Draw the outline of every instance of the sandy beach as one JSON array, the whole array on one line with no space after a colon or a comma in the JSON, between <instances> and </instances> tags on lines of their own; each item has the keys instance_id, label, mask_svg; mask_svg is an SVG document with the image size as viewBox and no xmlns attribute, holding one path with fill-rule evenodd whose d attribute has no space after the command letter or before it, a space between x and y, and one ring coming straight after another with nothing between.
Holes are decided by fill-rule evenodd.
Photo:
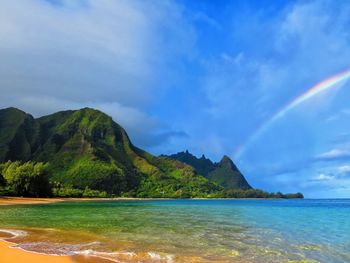
<instances>
[{"instance_id":1,"label":"sandy beach","mask_svg":"<svg viewBox=\"0 0 350 263\"><path fill-rule=\"evenodd\" d=\"M0 197L0 205L9 205L28 204L45 204L59 202L64 201L64 199L56 198L35 198L17 197Z\"/></svg>"},{"instance_id":2,"label":"sandy beach","mask_svg":"<svg viewBox=\"0 0 350 263\"><path fill-rule=\"evenodd\" d=\"M66 201L89 201L94 200L96 201L101 200L99 201L107 200L126 201L131 200L129 201L138 200L170 200L168 199L162 198L164 199L156 198L38 198L18 197L0 197L0 205L14 205L35 204L45 204L61 202Z\"/></svg>"},{"instance_id":3,"label":"sandy beach","mask_svg":"<svg viewBox=\"0 0 350 263\"><path fill-rule=\"evenodd\" d=\"M66 256L53 256L33 253L22 250L18 248L10 248L15 244L2 240L0 240L0 263L28 263L32 262L39 263L48 263L46 262L55 263L68 263L75 262L77 261L73 261L70 257Z\"/></svg>"},{"instance_id":4,"label":"sandy beach","mask_svg":"<svg viewBox=\"0 0 350 263\"><path fill-rule=\"evenodd\" d=\"M26 251L19 248L12 248L16 244L0 239L0 263L29 263L33 262L38 263L71 263L73 262L78 263L83 262L90 263L103 262L107 261L97 259L93 257L88 258L80 256L73 257L65 256L58 256L39 254L31 252ZM0 205L10 205L33 204L45 204L65 201L68 200L74 200L72 199L48 198L35 198L13 197L0 197ZM5 238L9 238L11 236L5 236Z\"/></svg>"}]
</instances>

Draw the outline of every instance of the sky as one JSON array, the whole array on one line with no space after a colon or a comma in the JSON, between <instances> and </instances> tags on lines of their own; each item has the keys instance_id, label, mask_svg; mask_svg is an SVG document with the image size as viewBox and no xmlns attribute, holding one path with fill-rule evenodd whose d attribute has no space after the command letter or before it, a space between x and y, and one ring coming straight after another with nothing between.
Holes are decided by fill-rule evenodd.
<instances>
[{"instance_id":1,"label":"sky","mask_svg":"<svg viewBox=\"0 0 350 263\"><path fill-rule=\"evenodd\" d=\"M350 197L350 81L346 78L288 110L280 117L273 119L278 112L313 86L341 72L350 69L350 5L348 1L317 0L289 1L250 0L246 1L176 0L2 0L0 11L0 107L17 107L37 117L61 110L91 107L104 111L125 128L134 144L156 155L176 153L187 149L198 157L202 154L218 162L224 154L231 157L253 187L269 191L302 192L309 198Z\"/></svg>"}]
</instances>

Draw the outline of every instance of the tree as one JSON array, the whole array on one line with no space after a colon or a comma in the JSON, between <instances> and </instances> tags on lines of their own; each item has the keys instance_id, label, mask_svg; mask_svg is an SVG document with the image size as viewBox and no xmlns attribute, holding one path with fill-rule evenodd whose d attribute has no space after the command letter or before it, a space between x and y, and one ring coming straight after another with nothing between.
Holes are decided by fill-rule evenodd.
<instances>
[{"instance_id":1,"label":"tree","mask_svg":"<svg viewBox=\"0 0 350 263\"><path fill-rule=\"evenodd\" d=\"M46 166L42 163L35 163L30 161L23 164L17 161L15 162L8 162L3 165L2 173L6 181L7 186L14 195L22 196L26 196L39 197L48 196L51 194L49 181L47 172L46 171Z\"/></svg>"},{"instance_id":2,"label":"tree","mask_svg":"<svg viewBox=\"0 0 350 263\"><path fill-rule=\"evenodd\" d=\"M1 172L1 169L0 172L0 187L3 186L5 186L6 182Z\"/></svg>"}]
</instances>

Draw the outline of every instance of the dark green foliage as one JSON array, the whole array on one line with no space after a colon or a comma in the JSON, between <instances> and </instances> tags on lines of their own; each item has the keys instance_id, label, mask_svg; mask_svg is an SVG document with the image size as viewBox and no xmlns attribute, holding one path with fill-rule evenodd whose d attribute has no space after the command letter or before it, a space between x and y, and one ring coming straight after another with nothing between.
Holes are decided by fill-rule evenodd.
<instances>
[{"instance_id":1,"label":"dark green foliage","mask_svg":"<svg viewBox=\"0 0 350 263\"><path fill-rule=\"evenodd\" d=\"M38 134L39 128L37 123L32 116L14 108L8 108L0 111L0 162L8 160L21 160L26 161L30 159L32 151L34 151L37 146L36 142Z\"/></svg>"},{"instance_id":2,"label":"dark green foliage","mask_svg":"<svg viewBox=\"0 0 350 263\"><path fill-rule=\"evenodd\" d=\"M283 198L293 199L294 198L304 198L303 194L299 192L294 194L293 193L285 194Z\"/></svg>"},{"instance_id":3,"label":"dark green foliage","mask_svg":"<svg viewBox=\"0 0 350 263\"><path fill-rule=\"evenodd\" d=\"M22 164L18 161L14 162L9 161L5 163L0 165L0 170L5 180L5 183L9 193L13 193L13 195L19 196L42 197L50 196L51 192L51 188L49 182L48 174L46 169L46 165L42 163L35 163L30 161Z\"/></svg>"},{"instance_id":4,"label":"dark green foliage","mask_svg":"<svg viewBox=\"0 0 350 263\"><path fill-rule=\"evenodd\" d=\"M5 186L6 182L5 179L2 174L2 168L1 167L3 166L0 165L0 187L1 187Z\"/></svg>"},{"instance_id":5,"label":"dark green foliage","mask_svg":"<svg viewBox=\"0 0 350 263\"><path fill-rule=\"evenodd\" d=\"M63 197L67 198L68 197L77 198L81 198L83 195L83 190L79 189L70 188L66 187L62 188L52 188L53 196L58 197Z\"/></svg>"},{"instance_id":6,"label":"dark green foliage","mask_svg":"<svg viewBox=\"0 0 350 263\"><path fill-rule=\"evenodd\" d=\"M6 195L6 191L5 186L6 186L6 182L2 174L1 175L1 170L0 172L0 196Z\"/></svg>"},{"instance_id":7,"label":"dark green foliage","mask_svg":"<svg viewBox=\"0 0 350 263\"><path fill-rule=\"evenodd\" d=\"M201 158L197 158L186 150L186 152L180 152L176 154L167 157L178 160L194 167L197 172L207 178L211 181L217 184L222 186L227 189L250 189L252 188L248 183L244 177L229 157L225 156L222 159L219 163L214 163L203 155Z\"/></svg>"},{"instance_id":8,"label":"dark green foliage","mask_svg":"<svg viewBox=\"0 0 350 263\"><path fill-rule=\"evenodd\" d=\"M72 188L53 188L53 190L52 191L54 196L59 197L63 197L68 198L66 197L83 198L81 197L87 198L91 198L95 197L104 198L109 197L107 193L107 192L104 191L92 190L87 187L84 190Z\"/></svg>"},{"instance_id":9,"label":"dark green foliage","mask_svg":"<svg viewBox=\"0 0 350 263\"><path fill-rule=\"evenodd\" d=\"M263 191L259 189L249 189L245 190L239 189L228 189L230 190L225 190L222 194L223 197L228 198L282 198L286 199L299 198L304 198L302 194L301 193L291 194L283 194L279 192L275 193L270 193Z\"/></svg>"},{"instance_id":10,"label":"dark green foliage","mask_svg":"<svg viewBox=\"0 0 350 263\"><path fill-rule=\"evenodd\" d=\"M187 164L195 168L196 171L200 174L204 176L206 176L212 171L216 168L216 166L211 160L206 158L203 154L201 158L198 158L190 153L189 153L187 149L185 152L179 152L175 154L168 156L168 157L179 161Z\"/></svg>"},{"instance_id":11,"label":"dark green foliage","mask_svg":"<svg viewBox=\"0 0 350 263\"><path fill-rule=\"evenodd\" d=\"M81 158L73 163L64 173L60 173L53 176L53 180L63 182L67 185L69 185L77 189L83 189L87 188L96 189L104 191L111 193L119 194L127 190L127 184L122 171L112 164L107 163L95 160L91 160L87 158Z\"/></svg>"},{"instance_id":12,"label":"dark green foliage","mask_svg":"<svg viewBox=\"0 0 350 263\"><path fill-rule=\"evenodd\" d=\"M207 178L212 181L222 186L226 189L241 189L245 190L253 188L248 184L248 183L244 177L237 168L229 157L225 156L224 156L221 161L217 164L215 169L208 174Z\"/></svg>"}]
</instances>

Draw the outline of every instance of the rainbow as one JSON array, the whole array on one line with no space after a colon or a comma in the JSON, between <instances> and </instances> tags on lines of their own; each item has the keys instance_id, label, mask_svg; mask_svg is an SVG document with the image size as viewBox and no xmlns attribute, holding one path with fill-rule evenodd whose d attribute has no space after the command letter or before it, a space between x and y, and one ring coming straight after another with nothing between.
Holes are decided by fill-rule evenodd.
<instances>
[{"instance_id":1,"label":"rainbow","mask_svg":"<svg viewBox=\"0 0 350 263\"><path fill-rule=\"evenodd\" d=\"M283 107L278 111L269 119L265 122L249 137L247 141L238 148L235 155L235 158L239 158L256 139L261 136L261 134L267 130L275 121L281 118L288 112L304 102L310 99L316 95L322 92L330 89L339 83L349 78L350 78L350 69L347 69L328 78L311 87L307 91L293 99L293 100Z\"/></svg>"}]
</instances>

